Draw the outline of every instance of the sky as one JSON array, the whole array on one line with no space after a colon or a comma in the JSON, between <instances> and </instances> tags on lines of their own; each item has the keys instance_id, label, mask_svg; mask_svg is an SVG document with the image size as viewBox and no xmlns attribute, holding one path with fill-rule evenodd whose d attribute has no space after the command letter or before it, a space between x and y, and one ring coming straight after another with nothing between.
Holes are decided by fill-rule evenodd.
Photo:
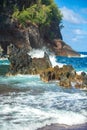
<instances>
[{"instance_id":1,"label":"sky","mask_svg":"<svg viewBox=\"0 0 87 130\"><path fill-rule=\"evenodd\" d=\"M87 0L54 0L56 4L57 4L63 15L63 19L62 22L64 26L64 27L61 31L63 38L63 40L75 50L78 51L83 51L87 52Z\"/></svg>"}]
</instances>

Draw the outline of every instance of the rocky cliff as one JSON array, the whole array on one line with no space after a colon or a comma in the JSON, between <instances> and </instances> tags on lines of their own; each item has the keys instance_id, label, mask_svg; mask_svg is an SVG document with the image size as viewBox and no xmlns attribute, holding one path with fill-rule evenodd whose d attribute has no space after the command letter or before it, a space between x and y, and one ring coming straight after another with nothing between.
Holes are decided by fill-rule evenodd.
<instances>
[{"instance_id":1,"label":"rocky cliff","mask_svg":"<svg viewBox=\"0 0 87 130\"><path fill-rule=\"evenodd\" d=\"M54 29L55 33L55 35L54 39L51 40L49 37L50 36L46 33L48 32L45 28L41 30L39 28L37 25L33 24L30 22L27 23L27 27L25 28L24 28L16 21L11 21L10 18L4 15L3 14L4 19L6 19L4 23L2 25L2 21L0 24L0 45L1 45L3 49L5 54L7 53L7 46L11 44L13 44L19 48L28 48L26 49L31 50L33 48L38 49L38 48L40 49L44 47L48 48L50 51L57 55L66 56L78 56L80 55L76 52L69 46L63 41L62 40L62 36L59 28L58 32L57 33ZM52 27L51 29L50 27L50 31L53 31Z\"/></svg>"},{"instance_id":2,"label":"rocky cliff","mask_svg":"<svg viewBox=\"0 0 87 130\"><path fill-rule=\"evenodd\" d=\"M0 44L3 49L3 53L6 54L7 52L7 46L11 44L12 44L19 48L27 48L25 49L30 50L33 48L37 49L40 48L40 49L45 46L47 48L52 52L57 55L68 56L78 56L80 55L76 52L62 40L61 29L62 25L61 24L62 19L62 15L59 9L56 5L54 1L46 0L47 1L41 0L23 0L25 1L19 0L1 0L0 3Z\"/></svg>"}]
</instances>

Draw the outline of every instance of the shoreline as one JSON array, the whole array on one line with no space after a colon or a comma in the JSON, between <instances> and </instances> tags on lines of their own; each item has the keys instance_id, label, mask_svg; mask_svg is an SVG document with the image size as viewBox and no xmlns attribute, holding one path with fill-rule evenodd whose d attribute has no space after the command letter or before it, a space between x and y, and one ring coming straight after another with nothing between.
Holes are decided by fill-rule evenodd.
<instances>
[{"instance_id":1,"label":"shoreline","mask_svg":"<svg viewBox=\"0 0 87 130\"><path fill-rule=\"evenodd\" d=\"M36 129L39 130L87 130L87 123L83 123L85 124L71 125L73 126L62 124L55 124L47 125L41 128Z\"/></svg>"}]
</instances>

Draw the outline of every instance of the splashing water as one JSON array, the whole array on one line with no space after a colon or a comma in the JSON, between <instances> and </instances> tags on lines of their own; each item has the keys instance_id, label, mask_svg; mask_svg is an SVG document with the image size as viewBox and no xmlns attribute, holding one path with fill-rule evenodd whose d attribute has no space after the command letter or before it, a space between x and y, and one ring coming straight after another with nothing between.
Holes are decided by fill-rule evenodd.
<instances>
[{"instance_id":1,"label":"splashing water","mask_svg":"<svg viewBox=\"0 0 87 130\"><path fill-rule=\"evenodd\" d=\"M51 53L45 48L41 49L31 49L33 50L28 53L32 58L43 58L44 56L44 52L46 52L49 56L50 62L51 60L52 67L53 67L57 65L60 67L64 66L63 65L62 63L58 63L56 59L56 56L52 53Z\"/></svg>"},{"instance_id":2,"label":"splashing water","mask_svg":"<svg viewBox=\"0 0 87 130\"><path fill-rule=\"evenodd\" d=\"M44 50L36 49L32 49L28 54L33 58L43 58L44 56Z\"/></svg>"}]
</instances>

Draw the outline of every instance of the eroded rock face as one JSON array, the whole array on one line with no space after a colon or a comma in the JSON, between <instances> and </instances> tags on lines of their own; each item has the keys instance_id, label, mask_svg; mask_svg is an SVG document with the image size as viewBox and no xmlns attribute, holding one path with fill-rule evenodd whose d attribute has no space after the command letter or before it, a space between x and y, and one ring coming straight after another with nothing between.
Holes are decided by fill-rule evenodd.
<instances>
[{"instance_id":1,"label":"eroded rock face","mask_svg":"<svg viewBox=\"0 0 87 130\"><path fill-rule=\"evenodd\" d=\"M31 58L31 57L28 53L28 49L24 48L18 48L12 44L11 44L8 49L9 58L10 64L11 62L10 67L9 74L14 74L12 75L19 74L38 74L43 70L47 69L47 68L51 67L51 64L48 56L47 55L46 53L43 58Z\"/></svg>"}]
</instances>

